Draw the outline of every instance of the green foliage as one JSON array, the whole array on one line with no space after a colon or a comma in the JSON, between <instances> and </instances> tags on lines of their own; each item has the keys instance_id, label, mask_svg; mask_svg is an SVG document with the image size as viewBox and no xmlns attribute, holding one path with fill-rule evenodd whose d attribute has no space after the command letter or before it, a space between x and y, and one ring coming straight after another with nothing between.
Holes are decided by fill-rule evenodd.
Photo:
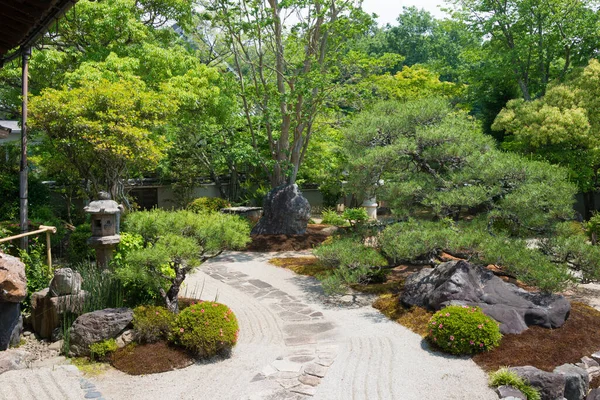
<instances>
[{"instance_id":1,"label":"green foliage","mask_svg":"<svg viewBox=\"0 0 600 400\"><path fill-rule=\"evenodd\" d=\"M83 312L90 312L107 308L116 308L123 307L127 299L124 296L122 284L115 274L104 271L91 262L83 262L70 265L70 268L78 272L82 275L82 290L87 292L83 308Z\"/></svg>"},{"instance_id":2,"label":"green foliage","mask_svg":"<svg viewBox=\"0 0 600 400\"><path fill-rule=\"evenodd\" d=\"M88 245L87 241L91 236L91 227L89 223L79 225L70 233L68 238L67 257L69 263L77 263L91 260L94 256L94 250Z\"/></svg>"},{"instance_id":3,"label":"green foliage","mask_svg":"<svg viewBox=\"0 0 600 400\"><path fill-rule=\"evenodd\" d=\"M109 339L98 342L89 345L90 353L90 358L92 361L96 359L99 360L103 360L107 359L110 354L116 351L118 347L115 339Z\"/></svg>"},{"instance_id":4,"label":"green foliage","mask_svg":"<svg viewBox=\"0 0 600 400\"><path fill-rule=\"evenodd\" d=\"M505 367L504 367L490 374L489 381L489 385L492 387L498 387L504 385L511 386L523 393L526 396L527 400L541 400L541 396L538 389L534 388L523 380L516 372L512 371Z\"/></svg>"},{"instance_id":5,"label":"green foliage","mask_svg":"<svg viewBox=\"0 0 600 400\"><path fill-rule=\"evenodd\" d=\"M378 253L376 249L368 247L354 239L348 238L342 239L335 239L330 243L325 243L316 248L313 252L320 262L333 269L331 274L323 280L322 284L326 293L340 293L346 290L347 285L354 284L365 284L377 280L382 280L379 274L382 267L387 265L387 260Z\"/></svg>"},{"instance_id":6,"label":"green foliage","mask_svg":"<svg viewBox=\"0 0 600 400\"><path fill-rule=\"evenodd\" d=\"M51 147L76 169L80 176L91 184L92 194L102 189L109 191L115 199L119 196L118 185L126 170L130 174L152 171L164 155L167 145L165 138L160 132L169 117L176 109L176 104L164 94L149 89L141 79L127 71L121 63L128 63L111 53L110 60L104 63L86 64L72 74L69 86L64 86L60 89L44 89L39 96L32 98L30 103L31 127L44 133Z\"/></svg>"},{"instance_id":7,"label":"green foliage","mask_svg":"<svg viewBox=\"0 0 600 400\"><path fill-rule=\"evenodd\" d=\"M358 208L346 208L342 214L342 218L348 221L351 226L353 227L368 220L368 216L366 210L362 207Z\"/></svg>"},{"instance_id":8,"label":"green foliage","mask_svg":"<svg viewBox=\"0 0 600 400\"><path fill-rule=\"evenodd\" d=\"M598 240L600 236L600 213L595 212L585 225L585 231L589 239L592 240L593 244L597 244Z\"/></svg>"},{"instance_id":9,"label":"green foliage","mask_svg":"<svg viewBox=\"0 0 600 400\"><path fill-rule=\"evenodd\" d=\"M208 358L218 354L228 353L238 340L239 328L236 316L226 305L214 302L206 301L199 301L198 303L186 308L177 315L176 320L171 331L171 339L174 343L187 349L204 358Z\"/></svg>"},{"instance_id":10,"label":"green foliage","mask_svg":"<svg viewBox=\"0 0 600 400\"><path fill-rule=\"evenodd\" d=\"M135 340L140 343L153 343L162 340L167 340L176 316L165 308L158 306L138 306L133 310L134 312L133 324L134 330Z\"/></svg>"},{"instance_id":11,"label":"green foliage","mask_svg":"<svg viewBox=\"0 0 600 400\"><path fill-rule=\"evenodd\" d=\"M505 108L498 115L492 125L492 129L505 131L509 136L504 144L505 148L556 164L568 167L571 180L575 182L584 194L586 219L594 209L589 198L598 187L597 173L600 168L600 119L597 115L598 101L600 93L600 61L592 59L587 67L573 73L564 80L550 85L544 96L529 102L521 100L513 100L507 103Z\"/></svg>"},{"instance_id":12,"label":"green foliage","mask_svg":"<svg viewBox=\"0 0 600 400\"><path fill-rule=\"evenodd\" d=\"M168 281L160 275L156 275L140 273L140 269L136 266L126 262L128 255L134 252L139 252L143 250L144 246L144 240L142 236L138 234L127 232L121 232L121 240L118 246L112 261L112 265L116 276L122 284L124 294L127 304L131 307L142 304L157 304L159 297L157 288L164 288L168 286ZM164 267L159 267L159 271L166 272Z\"/></svg>"},{"instance_id":13,"label":"green foliage","mask_svg":"<svg viewBox=\"0 0 600 400\"><path fill-rule=\"evenodd\" d=\"M46 262L46 258L45 245L40 243L36 238L29 242L29 251L19 250L19 256L21 260L25 265L25 272L27 280L27 296L23 303L26 310L31 306L31 295L36 292L48 287L53 275Z\"/></svg>"},{"instance_id":14,"label":"green foliage","mask_svg":"<svg viewBox=\"0 0 600 400\"><path fill-rule=\"evenodd\" d=\"M414 261L422 258L429 260L443 250L447 248L451 239L456 233L453 229L453 225L451 221L446 220L439 222L412 220L391 225L384 229L379 239L379 244L383 253L395 262L406 261Z\"/></svg>"},{"instance_id":15,"label":"green foliage","mask_svg":"<svg viewBox=\"0 0 600 400\"><path fill-rule=\"evenodd\" d=\"M176 311L176 298L180 286L187 273L209 258L213 257L228 249L242 249L250 240L250 227L246 221L237 216L214 213L195 213L191 211L167 211L157 209L150 211L136 212L129 214L124 222L124 230L143 239L143 247L139 249L139 244L128 250L124 257L124 267L119 269L118 274L132 282L142 282L145 291L152 287L161 294L168 304L175 307L172 311ZM170 280L172 290L167 291L175 298L170 298L162 285Z\"/></svg>"},{"instance_id":16,"label":"green foliage","mask_svg":"<svg viewBox=\"0 0 600 400\"><path fill-rule=\"evenodd\" d=\"M225 199L220 198L216 197L201 197L194 200L187 205L187 210L197 213L208 212L219 212L221 208L226 208L231 206L229 202Z\"/></svg>"},{"instance_id":17,"label":"green foliage","mask_svg":"<svg viewBox=\"0 0 600 400\"><path fill-rule=\"evenodd\" d=\"M456 305L446 307L435 313L428 323L429 330L427 338L429 342L443 351L452 354L473 354L490 350L498 346L502 336L499 329L499 324L494 320L483 313L479 307L460 306Z\"/></svg>"},{"instance_id":18,"label":"green foliage","mask_svg":"<svg viewBox=\"0 0 600 400\"><path fill-rule=\"evenodd\" d=\"M342 216L338 214L335 210L329 210L331 209L327 210L323 210L322 215L322 223L337 226L339 227L344 226L348 224L348 221Z\"/></svg>"}]
</instances>

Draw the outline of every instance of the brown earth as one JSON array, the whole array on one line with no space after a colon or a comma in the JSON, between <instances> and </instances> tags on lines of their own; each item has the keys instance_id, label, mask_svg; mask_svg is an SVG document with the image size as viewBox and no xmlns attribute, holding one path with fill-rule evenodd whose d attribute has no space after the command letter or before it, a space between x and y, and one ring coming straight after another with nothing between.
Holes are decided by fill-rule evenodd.
<instances>
[{"instance_id":1,"label":"brown earth","mask_svg":"<svg viewBox=\"0 0 600 400\"><path fill-rule=\"evenodd\" d=\"M521 334L508 334L503 336L499 347L491 351L474 356L473 360L486 371L493 371L503 366L519 366L530 365L546 371L551 371L556 367L563 364L580 362L581 357L590 355L600 349L600 311L581 303L573 302L569 318L561 328L553 329L548 329L536 326L532 326Z\"/></svg>"},{"instance_id":2,"label":"brown earth","mask_svg":"<svg viewBox=\"0 0 600 400\"><path fill-rule=\"evenodd\" d=\"M324 228L332 228L328 225L318 224L309 224L305 235L251 235L251 241L246 248L247 251L258 252L294 251L311 249L317 246L326 240L333 233L329 230L324 232Z\"/></svg>"},{"instance_id":3,"label":"brown earth","mask_svg":"<svg viewBox=\"0 0 600 400\"><path fill-rule=\"evenodd\" d=\"M194 358L185 351L181 349L170 346L165 342L158 342L156 343L140 345L129 345L118 350L113 354L111 364L117 369L131 375L140 375L164 372L187 367L194 363Z\"/></svg>"}]
</instances>

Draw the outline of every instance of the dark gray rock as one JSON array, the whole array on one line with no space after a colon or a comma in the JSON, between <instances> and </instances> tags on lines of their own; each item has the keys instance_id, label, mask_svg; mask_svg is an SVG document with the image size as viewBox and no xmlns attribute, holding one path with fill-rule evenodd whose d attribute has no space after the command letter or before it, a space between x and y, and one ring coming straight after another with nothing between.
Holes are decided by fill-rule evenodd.
<instances>
[{"instance_id":1,"label":"dark gray rock","mask_svg":"<svg viewBox=\"0 0 600 400\"><path fill-rule=\"evenodd\" d=\"M513 367L509 369L515 372L534 388L539 389L541 397L541 400L563 400L566 381L564 375L547 372L531 366L523 366L521 367Z\"/></svg>"},{"instance_id":2,"label":"dark gray rock","mask_svg":"<svg viewBox=\"0 0 600 400\"><path fill-rule=\"evenodd\" d=\"M589 390L589 376L586 370L571 364L564 364L554 369L554 373L563 375L565 377L566 381L564 393L564 397L568 400L583 400L588 392Z\"/></svg>"},{"instance_id":3,"label":"dark gray rock","mask_svg":"<svg viewBox=\"0 0 600 400\"><path fill-rule=\"evenodd\" d=\"M496 388L496 391L500 399L511 398L519 399L523 400L527 400L527 396L525 396L522 392L515 388L511 386L505 385L503 385Z\"/></svg>"},{"instance_id":4,"label":"dark gray rock","mask_svg":"<svg viewBox=\"0 0 600 400\"><path fill-rule=\"evenodd\" d=\"M431 309L438 310L448 305L453 304L476 306L480 307L485 314L500 322L500 329L502 333L521 333L531 325L537 325L547 328L556 328L562 326L569 316L570 310L570 304L563 296L528 292L495 276L492 272L480 266L473 265L465 261L460 260L443 263L435 268L425 268L407 278L401 301L405 304L410 306L415 305Z\"/></svg>"},{"instance_id":5,"label":"dark gray rock","mask_svg":"<svg viewBox=\"0 0 600 400\"><path fill-rule=\"evenodd\" d=\"M258 222L252 230L251 235L274 234L302 235L306 232L308 222L310 218L310 205L308 201L301 193L296 184L289 185L285 184L271 190L266 196L263 203L263 216Z\"/></svg>"},{"instance_id":6,"label":"dark gray rock","mask_svg":"<svg viewBox=\"0 0 600 400\"><path fill-rule=\"evenodd\" d=\"M19 345L20 343L21 338L21 334L23 330L23 317L24 316L20 315L17 322L12 331L9 346L11 347L15 347Z\"/></svg>"},{"instance_id":7,"label":"dark gray rock","mask_svg":"<svg viewBox=\"0 0 600 400\"><path fill-rule=\"evenodd\" d=\"M82 278L79 272L74 271L70 268L62 268L55 270L53 279L51 280L49 288L51 297L55 297L65 295L76 294L81 291Z\"/></svg>"},{"instance_id":8,"label":"dark gray rock","mask_svg":"<svg viewBox=\"0 0 600 400\"><path fill-rule=\"evenodd\" d=\"M585 399L588 400L600 400L600 388L597 388L590 391Z\"/></svg>"},{"instance_id":9,"label":"dark gray rock","mask_svg":"<svg viewBox=\"0 0 600 400\"><path fill-rule=\"evenodd\" d=\"M106 309L84 314L77 318L70 329L70 347L69 356L78 356L89 355L89 345L104 340L116 338L130 325L133 318L133 310L126 308L120 308L116 309Z\"/></svg>"},{"instance_id":10,"label":"dark gray rock","mask_svg":"<svg viewBox=\"0 0 600 400\"><path fill-rule=\"evenodd\" d=\"M0 351L7 349L11 343L15 341L18 343L20 339L20 325L22 322L20 311L20 303L6 302L0 302ZM15 332L18 332L19 338L15 339Z\"/></svg>"}]
</instances>

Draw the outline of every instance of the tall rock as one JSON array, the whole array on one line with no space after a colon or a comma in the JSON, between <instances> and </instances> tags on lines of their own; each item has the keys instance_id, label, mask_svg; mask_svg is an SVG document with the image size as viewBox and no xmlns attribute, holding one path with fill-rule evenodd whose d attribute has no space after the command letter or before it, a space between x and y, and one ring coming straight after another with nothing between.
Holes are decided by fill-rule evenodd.
<instances>
[{"instance_id":1,"label":"tall rock","mask_svg":"<svg viewBox=\"0 0 600 400\"><path fill-rule=\"evenodd\" d=\"M296 184L285 184L271 190L264 199L263 206L263 216L252 230L251 235L276 235L280 234L295 235L303 235L306 231L308 222L310 219L310 205L308 201L302 194Z\"/></svg>"}]
</instances>

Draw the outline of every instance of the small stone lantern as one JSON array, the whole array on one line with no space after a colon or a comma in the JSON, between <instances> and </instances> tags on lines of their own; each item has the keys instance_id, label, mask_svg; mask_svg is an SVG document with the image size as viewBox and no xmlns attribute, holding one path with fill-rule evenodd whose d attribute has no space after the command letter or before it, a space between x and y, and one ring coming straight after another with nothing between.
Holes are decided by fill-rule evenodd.
<instances>
[{"instance_id":1,"label":"small stone lantern","mask_svg":"<svg viewBox=\"0 0 600 400\"><path fill-rule=\"evenodd\" d=\"M124 207L111 199L108 193L102 192L99 195L99 200L93 201L83 210L91 215L91 221L92 237L88 240L88 244L94 248L96 252L97 266L107 269L112 258L114 249L120 241L120 215Z\"/></svg>"}]
</instances>

